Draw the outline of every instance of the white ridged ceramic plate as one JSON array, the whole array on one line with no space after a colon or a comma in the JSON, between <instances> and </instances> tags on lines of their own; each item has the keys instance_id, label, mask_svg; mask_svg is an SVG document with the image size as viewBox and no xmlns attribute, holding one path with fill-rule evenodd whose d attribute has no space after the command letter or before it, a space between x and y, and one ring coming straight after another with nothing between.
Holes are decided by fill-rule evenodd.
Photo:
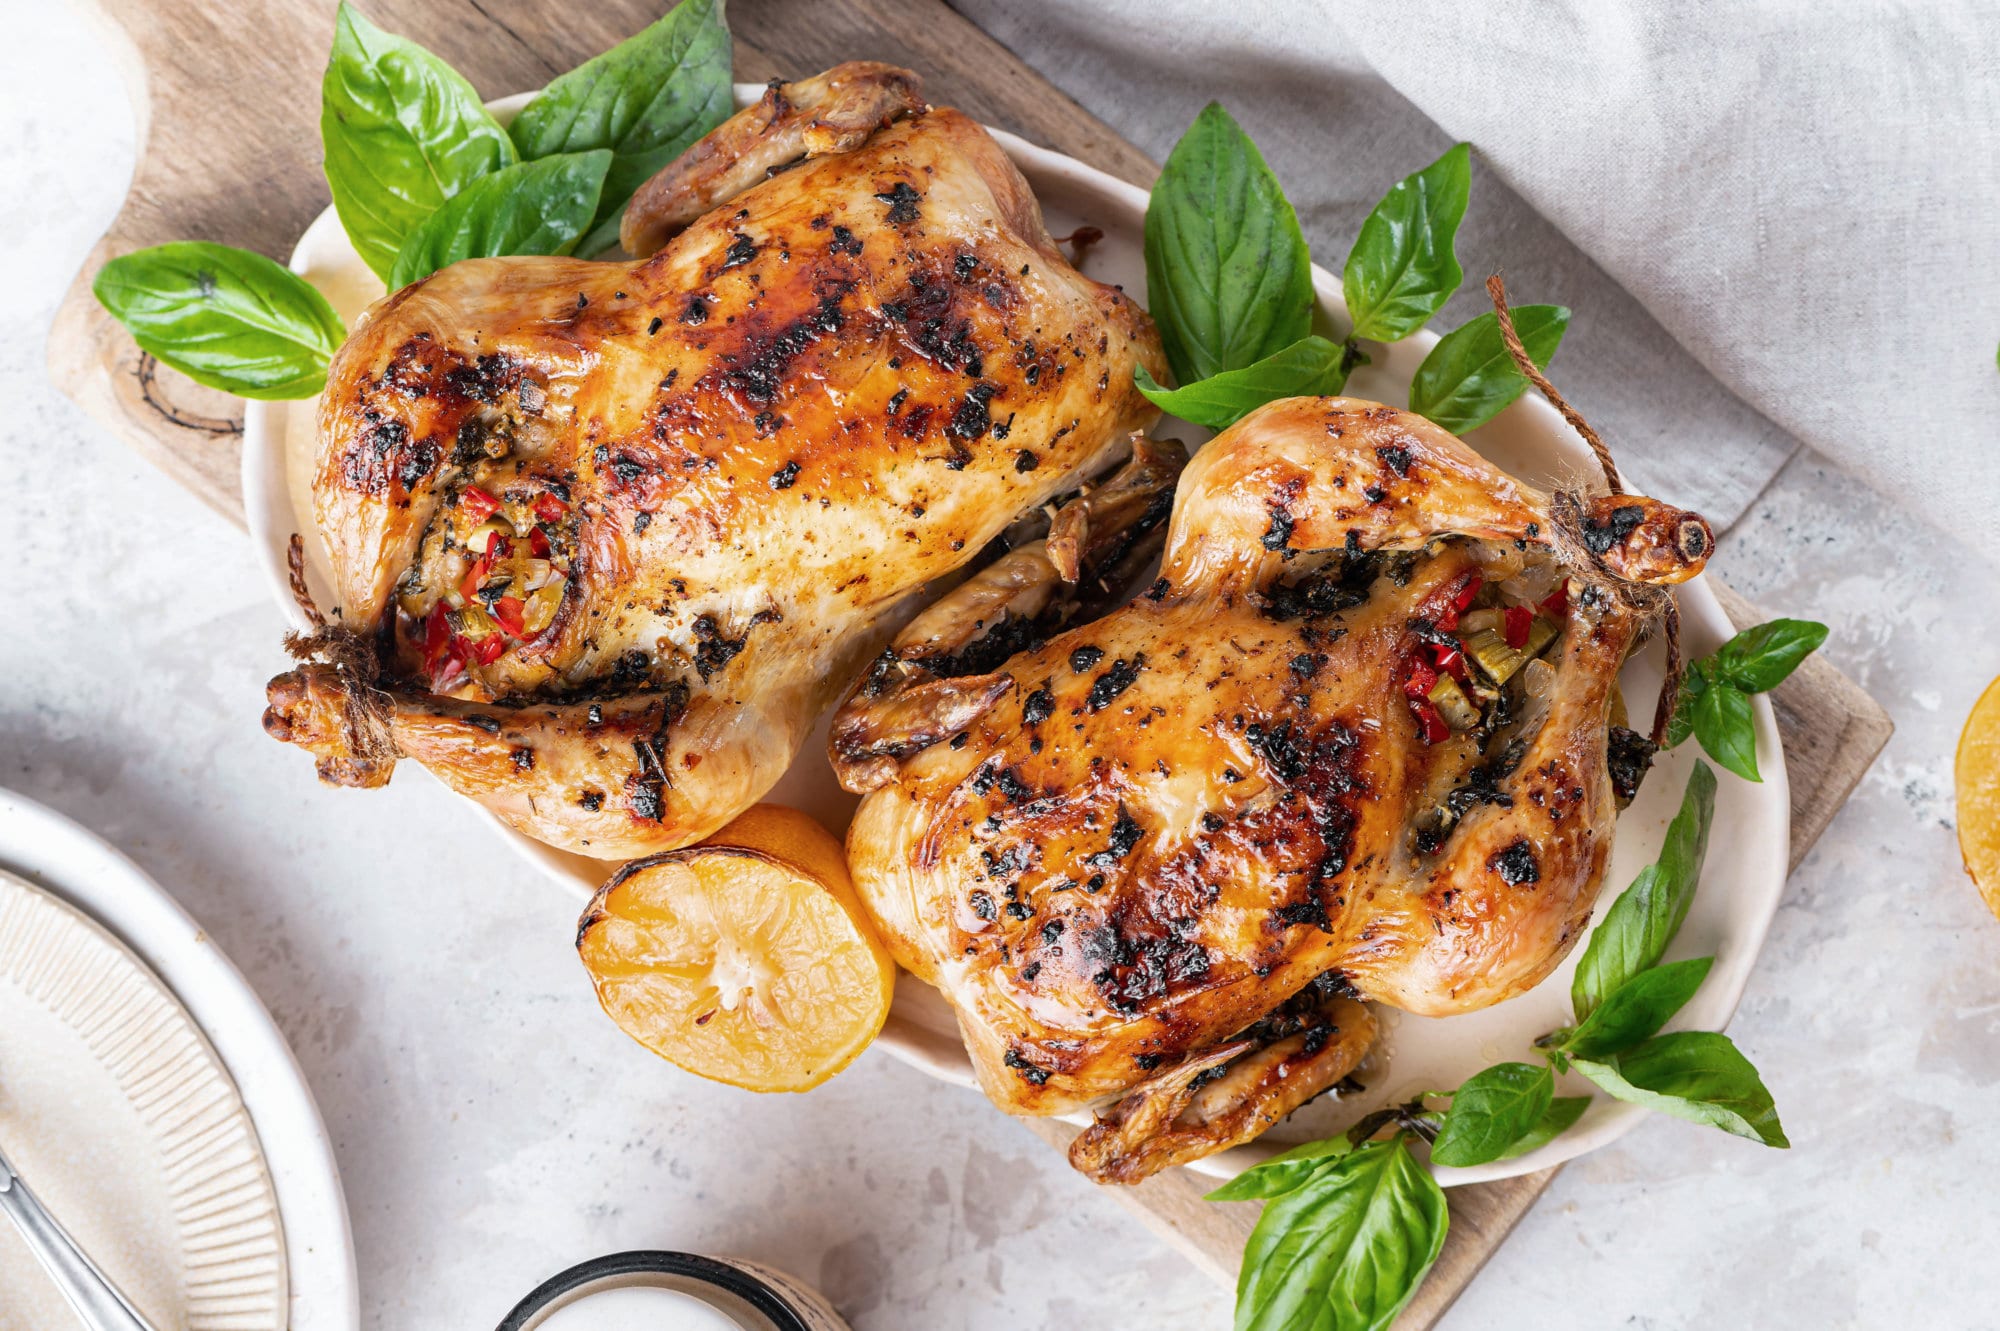
<instances>
[{"instance_id":1,"label":"white ridged ceramic plate","mask_svg":"<svg viewBox=\"0 0 2000 1331\"><path fill-rule=\"evenodd\" d=\"M0 871L0 1138L42 1199L131 1300L157 1324L199 1331L282 1331L285 1314L284 1246L275 1198L254 1129L225 1067L170 992L126 949L89 918L21 878ZM60 1325L61 1294L41 1274L19 1234L0 1231L0 1287L33 1325Z\"/></svg>"},{"instance_id":2,"label":"white ridged ceramic plate","mask_svg":"<svg viewBox=\"0 0 2000 1331\"><path fill-rule=\"evenodd\" d=\"M1781 894L1789 855L1789 793L1774 717L1764 696L1753 699L1762 785L1723 773L1707 871L1672 957L1712 955L1717 959L1703 987L1672 1024L1673 1029L1720 1029L1732 1015ZM1490 1010L1446 1019L1422 1019L1378 1007L1385 1031L1363 1073L1366 1093L1311 1104L1255 1143L1194 1164L1199 1172L1226 1178L1292 1144L1326 1135L1371 1109L1408 1098L1418 1090L1453 1086L1491 1062L1531 1058L1534 1037L1566 1024L1574 955L1536 990ZM313 536L308 468L287 461L311 456L311 413L307 404L252 403L246 414L243 481L251 531L274 593L293 616L284 554L293 531L307 534L309 586L327 604L324 555ZM1142 239L1147 192L1076 161L996 131L996 137L1036 191L1052 234L1063 235L1086 223L1104 232L1081 265L1085 274L1145 299ZM1586 484L1598 474L1587 447L1548 404L1531 393L1467 439L1497 465L1543 487ZM949 1009L935 992L904 974L881 1044L895 1055L941 1078L971 1087L973 1074ZM1657 851L1695 756L1691 745L1661 756L1637 801L1623 817L1598 915ZM330 208L305 232L291 266L314 281L349 322L383 290L354 253ZM1552 1144L1519 1159L1437 1174L1447 1185L1483 1181L1546 1168L1608 1143L1638 1123L1644 1111L1599 1095L1577 1125ZM824 723L768 798L807 809L835 829L845 826L855 802L835 785L825 757ZM1379 351L1349 382L1349 394L1402 405L1412 376L1438 335L1426 332ZM1691 657L1712 651L1733 631L1713 595L1699 578L1680 589L1684 648ZM612 866L551 849L502 829L524 853L581 898L608 876ZM1634 718L1648 719L1664 671L1657 642L1630 661L1622 681ZM1340 338L1349 325L1336 276L1314 268L1318 330ZM1160 431L1195 444L1207 435L1181 422ZM491 104L503 120L528 99L524 95ZM739 105L762 94L760 85L738 85ZM1584 1094L1592 1088L1571 1076L1562 1093ZM1579 344L1564 354L1587 355Z\"/></svg>"},{"instance_id":3,"label":"white ridged ceramic plate","mask_svg":"<svg viewBox=\"0 0 2000 1331\"><path fill-rule=\"evenodd\" d=\"M86 831L23 797L0 790L0 1143L45 1204L162 1331L351 1331L360 1323L351 1244L331 1151L308 1091L281 1036L241 977L196 924L130 861ZM71 1325L74 1318L11 1226L0 1226L0 1329L50 1331Z\"/></svg>"}]
</instances>

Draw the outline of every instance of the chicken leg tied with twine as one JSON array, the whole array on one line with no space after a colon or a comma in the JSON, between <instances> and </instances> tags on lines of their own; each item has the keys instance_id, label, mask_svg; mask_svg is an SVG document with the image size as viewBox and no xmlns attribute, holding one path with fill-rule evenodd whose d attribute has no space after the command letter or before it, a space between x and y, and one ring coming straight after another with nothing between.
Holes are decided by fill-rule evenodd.
<instances>
[{"instance_id":1,"label":"chicken leg tied with twine","mask_svg":"<svg viewBox=\"0 0 2000 1331\"><path fill-rule=\"evenodd\" d=\"M1568 402L1536 365L1516 332L1506 294L1504 280L1497 274L1488 277L1484 287L1491 298L1503 343L1518 368L1586 442L1599 464L1609 491L1615 495L1627 492L1613 455L1600 436ZM1666 673L1657 703L1650 738L1654 746L1663 747L1677 702L1684 669L1679 640L1679 617L1677 601L1671 590L1664 590L1661 605L1666 656Z\"/></svg>"}]
</instances>

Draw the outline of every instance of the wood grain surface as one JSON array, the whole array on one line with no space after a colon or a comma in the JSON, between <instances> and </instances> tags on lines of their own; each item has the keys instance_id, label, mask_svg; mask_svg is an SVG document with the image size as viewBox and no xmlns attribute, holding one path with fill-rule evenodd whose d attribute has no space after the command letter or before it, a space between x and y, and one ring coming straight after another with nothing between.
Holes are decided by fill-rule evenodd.
<instances>
[{"instance_id":1,"label":"wood grain surface","mask_svg":"<svg viewBox=\"0 0 2000 1331\"><path fill-rule=\"evenodd\" d=\"M240 526L241 405L145 358L90 295L89 283L104 261L130 250L175 239L207 239L254 249L282 260L329 197L319 167L317 86L333 31L333 0L87 0L122 63L140 127L137 165L127 202L78 274L50 332L49 371L60 388L173 479ZM1148 158L940 0L731 0L737 75L747 81L812 73L845 58L900 62L924 75L932 98L1144 186L1158 171ZM659 15L667 0L361 0L370 18L439 52L489 99L532 88L618 42ZM1889 736L1889 719L1855 684L1815 657L1774 694L1791 779L1793 864L1810 849ZM1402 1331L1431 1327L1552 1180L1555 1170L1452 1191L1452 1230L1439 1264L1397 1326ZM1218 1279L1231 1282L1257 1206L1202 1203L1203 1181L1177 1169L1137 1187L1112 1189L1146 1224ZM1028 1127L1060 1149L1075 1129L1034 1121ZM1730 615L1745 624L1763 616L1719 586Z\"/></svg>"}]
</instances>

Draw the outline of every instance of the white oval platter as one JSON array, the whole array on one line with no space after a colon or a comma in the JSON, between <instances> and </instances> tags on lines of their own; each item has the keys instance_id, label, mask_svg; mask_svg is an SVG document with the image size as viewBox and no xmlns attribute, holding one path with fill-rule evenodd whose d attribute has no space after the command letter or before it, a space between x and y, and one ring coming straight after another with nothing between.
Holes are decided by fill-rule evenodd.
<instances>
[{"instance_id":1,"label":"white oval platter","mask_svg":"<svg viewBox=\"0 0 2000 1331\"><path fill-rule=\"evenodd\" d=\"M1712 955L1716 962L1701 990L1671 1024L1671 1029L1721 1029L1733 1013L1782 892L1789 856L1789 790L1774 716L1765 696L1753 699L1762 785L1722 773L1707 870L1671 958ZM1260 1139L1189 1166L1212 1177L1229 1178L1278 1151L1337 1130L1370 1110L1428 1089L1451 1087L1492 1062L1530 1058L1535 1037L1569 1023L1568 989L1580 947L1534 991L1485 1011L1444 1019L1417 1018L1378 1006L1384 1033L1361 1074L1367 1091L1308 1105ZM246 413L243 486L254 547L280 605L301 625L289 588L285 550L294 531L306 537L309 588L328 605L326 562L312 526L310 497L311 403L250 402ZM1105 233L1084 257L1083 272L1146 300L1142 239L1147 192L1082 163L996 130L994 134L1041 200L1050 232L1060 236L1088 224ZM1508 471L1544 487L1585 483L1597 473L1589 448L1548 403L1531 393L1467 437L1474 448ZM888 1051L939 1078L971 1088L974 1077L948 1006L930 987L901 974L891 1015L879 1042ZM1658 850L1695 756L1693 744L1661 755L1636 802L1623 815L1597 918ZM384 288L358 259L330 207L306 230L291 265L320 288L349 324ZM1559 1164L1614 1140L1640 1121L1642 1109L1598 1095L1579 1122L1554 1142L1519 1158L1467 1169L1433 1168L1447 1186L1510 1177ZM767 798L808 810L836 830L845 828L855 801L835 784L825 754L825 721ZM1402 405L1413 374L1438 335L1427 331L1385 348L1351 376L1348 394ZM1684 649L1691 658L1713 651L1733 631L1716 598L1699 577L1680 589ZM494 826L552 878L584 900L616 867L546 847L499 825ZM1622 683L1634 717L1649 717L1664 671L1657 641L1628 662ZM1337 339L1349 327L1338 278L1315 265L1316 326ZM1198 444L1207 434L1185 423L1169 423L1160 432ZM523 94L490 104L504 122L533 94ZM747 105L762 93L762 85L737 85L737 103ZM1591 1087L1572 1075L1559 1086L1561 1093L1585 1094Z\"/></svg>"}]
</instances>

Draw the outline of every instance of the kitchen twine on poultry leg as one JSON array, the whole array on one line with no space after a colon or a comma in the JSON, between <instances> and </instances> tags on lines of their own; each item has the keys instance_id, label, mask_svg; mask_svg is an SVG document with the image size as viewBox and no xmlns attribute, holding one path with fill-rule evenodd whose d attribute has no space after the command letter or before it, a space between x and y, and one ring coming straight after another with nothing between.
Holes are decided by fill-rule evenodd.
<instances>
[{"instance_id":1,"label":"kitchen twine on poultry leg","mask_svg":"<svg viewBox=\"0 0 2000 1331\"><path fill-rule=\"evenodd\" d=\"M380 667L374 647L360 634L344 625L330 624L314 600L306 583L302 537L296 532L291 535L287 552L288 583L294 600L313 627L310 633L288 632L283 640L286 651L300 662L320 661L332 666L347 685L343 697L342 728L349 753L362 762L391 761L400 756L393 743L390 724L394 704L377 686Z\"/></svg>"},{"instance_id":2,"label":"kitchen twine on poultry leg","mask_svg":"<svg viewBox=\"0 0 2000 1331\"><path fill-rule=\"evenodd\" d=\"M1628 493L1610 449L1586 420L1574 409L1535 364L1518 335L1511 315L1503 278L1496 273L1488 278L1484 286L1493 304L1503 343L1520 371L1559 412L1589 446L1601 468L1609 491L1614 495ZM1684 670L1679 640L1678 600L1670 589L1646 587L1614 579L1610 587L1629 607L1662 617L1667 663L1650 737L1655 747L1663 747L1677 701ZM1574 500L1559 494L1553 507L1558 543L1566 546L1573 567L1602 566L1583 543Z\"/></svg>"}]
</instances>

